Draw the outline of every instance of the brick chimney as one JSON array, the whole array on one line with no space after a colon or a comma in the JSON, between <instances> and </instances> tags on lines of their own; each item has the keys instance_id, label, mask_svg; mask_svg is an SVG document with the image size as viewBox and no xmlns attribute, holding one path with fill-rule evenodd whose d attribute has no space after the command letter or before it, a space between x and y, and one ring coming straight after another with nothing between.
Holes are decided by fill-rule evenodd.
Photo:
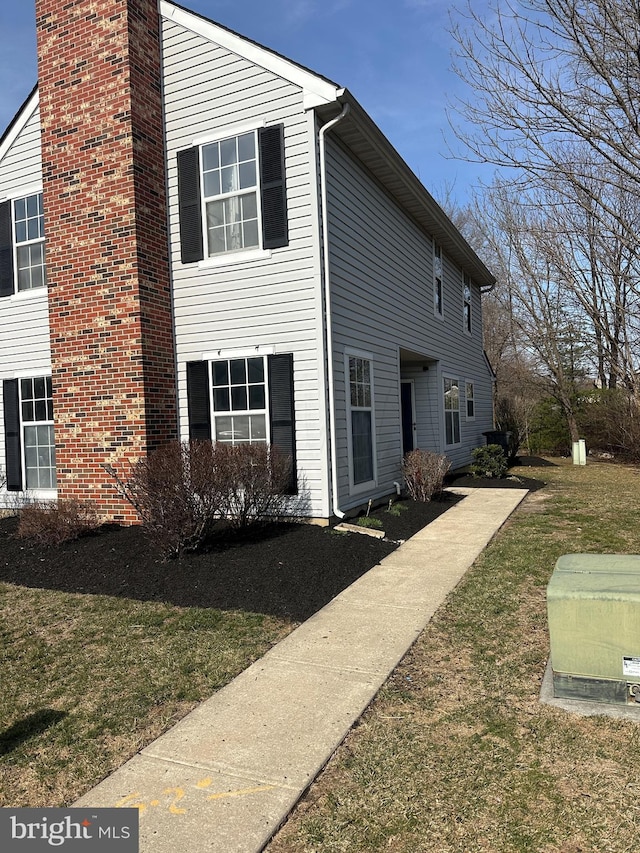
<instances>
[{"instance_id":1,"label":"brick chimney","mask_svg":"<svg viewBox=\"0 0 640 853\"><path fill-rule=\"evenodd\" d=\"M177 436L176 391L168 245L160 51L160 19L156 0L36 0L43 182L58 494L60 499L94 500L103 515L125 523L136 521L130 506L117 497L102 464L111 463L121 470L162 443Z\"/></svg>"}]
</instances>

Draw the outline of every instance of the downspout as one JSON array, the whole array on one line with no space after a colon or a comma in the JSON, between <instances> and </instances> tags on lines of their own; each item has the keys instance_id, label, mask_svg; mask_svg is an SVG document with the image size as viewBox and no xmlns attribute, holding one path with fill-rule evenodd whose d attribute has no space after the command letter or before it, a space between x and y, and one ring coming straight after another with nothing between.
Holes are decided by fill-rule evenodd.
<instances>
[{"instance_id":1,"label":"downspout","mask_svg":"<svg viewBox=\"0 0 640 853\"><path fill-rule=\"evenodd\" d=\"M321 206L323 249L323 261L325 316L327 363L327 374L329 389L329 417L331 465L331 513L341 519L345 518L345 514L339 510L336 441L335 392L334 373L330 273L330 259L328 233L328 211L326 181L326 160L325 139L326 133L347 115L350 109L349 104L345 103L341 112L338 116L321 127L319 134L320 177L321 187Z\"/></svg>"}]
</instances>

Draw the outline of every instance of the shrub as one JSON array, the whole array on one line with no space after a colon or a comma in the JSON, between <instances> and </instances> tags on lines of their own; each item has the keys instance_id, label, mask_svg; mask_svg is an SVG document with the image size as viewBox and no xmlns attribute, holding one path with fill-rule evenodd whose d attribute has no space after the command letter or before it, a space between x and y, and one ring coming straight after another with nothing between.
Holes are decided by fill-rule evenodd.
<instances>
[{"instance_id":1,"label":"shrub","mask_svg":"<svg viewBox=\"0 0 640 853\"><path fill-rule=\"evenodd\" d=\"M473 460L470 470L474 477L503 478L506 472L509 464L502 447L496 444L490 444L488 445L475 448L472 452Z\"/></svg>"},{"instance_id":2,"label":"shrub","mask_svg":"<svg viewBox=\"0 0 640 853\"><path fill-rule=\"evenodd\" d=\"M74 500L58 500L56 501L35 501L22 507L19 514L18 535L23 538L34 539L45 545L57 545L74 540L98 528L102 524L93 503Z\"/></svg>"},{"instance_id":3,"label":"shrub","mask_svg":"<svg viewBox=\"0 0 640 853\"><path fill-rule=\"evenodd\" d=\"M402 466L403 477L409 494L414 501L427 502L434 496L442 491L444 480L452 462L445 456L425 450L415 449L405 455Z\"/></svg>"},{"instance_id":4,"label":"shrub","mask_svg":"<svg viewBox=\"0 0 640 853\"><path fill-rule=\"evenodd\" d=\"M242 444L234 446L206 441L168 443L135 463L126 482L112 466L105 466L115 482L118 493L133 506L150 539L161 551L166 558L179 556L182 552L197 550L222 522L239 529L282 514L285 501L284 494L289 480L290 464L285 457L265 445Z\"/></svg>"},{"instance_id":5,"label":"shrub","mask_svg":"<svg viewBox=\"0 0 640 853\"><path fill-rule=\"evenodd\" d=\"M290 482L291 462L288 457L266 444L240 444L235 446L219 443L212 448L216 475L221 484L221 512L233 528L243 529L249 525L283 517L287 502L286 493Z\"/></svg>"}]
</instances>

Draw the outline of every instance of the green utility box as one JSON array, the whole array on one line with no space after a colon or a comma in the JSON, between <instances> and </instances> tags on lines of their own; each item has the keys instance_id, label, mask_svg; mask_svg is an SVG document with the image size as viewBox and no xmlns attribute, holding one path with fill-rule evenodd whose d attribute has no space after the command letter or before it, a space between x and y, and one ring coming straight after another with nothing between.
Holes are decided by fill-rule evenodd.
<instances>
[{"instance_id":1,"label":"green utility box","mask_svg":"<svg viewBox=\"0 0 640 853\"><path fill-rule=\"evenodd\" d=\"M557 562L547 589L547 602L553 676L553 691L556 698L580 699L615 704L640 703L640 555L573 554L562 556Z\"/></svg>"}]
</instances>

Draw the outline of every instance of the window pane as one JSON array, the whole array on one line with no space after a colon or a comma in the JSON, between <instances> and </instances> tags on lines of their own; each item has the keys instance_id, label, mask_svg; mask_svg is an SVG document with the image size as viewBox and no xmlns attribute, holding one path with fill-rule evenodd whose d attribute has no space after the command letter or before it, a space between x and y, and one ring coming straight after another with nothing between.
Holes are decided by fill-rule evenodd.
<instances>
[{"instance_id":1,"label":"window pane","mask_svg":"<svg viewBox=\"0 0 640 853\"><path fill-rule=\"evenodd\" d=\"M14 204L15 216L16 220L26 218L26 200L23 198L19 199L16 199Z\"/></svg>"},{"instance_id":2,"label":"window pane","mask_svg":"<svg viewBox=\"0 0 640 853\"><path fill-rule=\"evenodd\" d=\"M26 203L26 213L28 217L37 217L39 212L38 203L38 195L27 196Z\"/></svg>"},{"instance_id":3,"label":"window pane","mask_svg":"<svg viewBox=\"0 0 640 853\"><path fill-rule=\"evenodd\" d=\"M257 197L255 193L250 193L242 196L242 217L244 220L255 219L257 218Z\"/></svg>"},{"instance_id":4,"label":"window pane","mask_svg":"<svg viewBox=\"0 0 640 853\"><path fill-rule=\"evenodd\" d=\"M206 198L220 194L220 171L204 172L204 194Z\"/></svg>"},{"instance_id":5,"label":"window pane","mask_svg":"<svg viewBox=\"0 0 640 853\"><path fill-rule=\"evenodd\" d=\"M17 221L15 225L16 236L16 240L18 243L26 241L27 237L27 226L25 221Z\"/></svg>"},{"instance_id":6,"label":"window pane","mask_svg":"<svg viewBox=\"0 0 640 853\"><path fill-rule=\"evenodd\" d=\"M41 400L37 400L35 403L35 420L40 421L45 421L47 418L47 409L45 399Z\"/></svg>"},{"instance_id":7,"label":"window pane","mask_svg":"<svg viewBox=\"0 0 640 853\"><path fill-rule=\"evenodd\" d=\"M230 411L230 405L229 388L216 388L214 391L214 411Z\"/></svg>"},{"instance_id":8,"label":"window pane","mask_svg":"<svg viewBox=\"0 0 640 853\"><path fill-rule=\"evenodd\" d=\"M29 399L33 399L33 381L30 379L21 379L21 396L23 400Z\"/></svg>"},{"instance_id":9,"label":"window pane","mask_svg":"<svg viewBox=\"0 0 640 853\"><path fill-rule=\"evenodd\" d=\"M26 422L30 422L35 420L34 415L34 403L30 401L22 401L22 420Z\"/></svg>"},{"instance_id":10,"label":"window pane","mask_svg":"<svg viewBox=\"0 0 640 853\"><path fill-rule=\"evenodd\" d=\"M353 467L353 476L354 484L367 482L373 479L373 452L372 439L371 412L354 411L352 415Z\"/></svg>"},{"instance_id":11,"label":"window pane","mask_svg":"<svg viewBox=\"0 0 640 853\"><path fill-rule=\"evenodd\" d=\"M229 384L228 371L228 361L217 361L212 364L213 385L216 386Z\"/></svg>"},{"instance_id":12,"label":"window pane","mask_svg":"<svg viewBox=\"0 0 640 853\"><path fill-rule=\"evenodd\" d=\"M231 379L231 385L246 384L246 359L235 359L230 361Z\"/></svg>"},{"instance_id":13,"label":"window pane","mask_svg":"<svg viewBox=\"0 0 640 853\"><path fill-rule=\"evenodd\" d=\"M36 218L34 219L29 219L27 222L27 236L29 240L34 240L39 238L40 236L39 220Z\"/></svg>"},{"instance_id":14,"label":"window pane","mask_svg":"<svg viewBox=\"0 0 640 853\"><path fill-rule=\"evenodd\" d=\"M244 189L256 186L256 168L255 161L251 162L241 164L239 168L239 188Z\"/></svg>"},{"instance_id":15,"label":"window pane","mask_svg":"<svg viewBox=\"0 0 640 853\"><path fill-rule=\"evenodd\" d=\"M262 358L247 358L248 378L248 382L253 383L260 382L264 382L264 362Z\"/></svg>"},{"instance_id":16,"label":"window pane","mask_svg":"<svg viewBox=\"0 0 640 853\"><path fill-rule=\"evenodd\" d=\"M244 247L251 247L259 245L258 232L258 227L256 219L243 224L243 237Z\"/></svg>"},{"instance_id":17,"label":"window pane","mask_svg":"<svg viewBox=\"0 0 640 853\"><path fill-rule=\"evenodd\" d=\"M219 417L215 419L215 435L217 441L226 442L231 442L233 438L232 423L232 418L227 416L223 417Z\"/></svg>"},{"instance_id":18,"label":"window pane","mask_svg":"<svg viewBox=\"0 0 640 853\"><path fill-rule=\"evenodd\" d=\"M206 206L207 218L207 224L210 229L224 224L224 203L220 200L215 202L208 202Z\"/></svg>"},{"instance_id":19,"label":"window pane","mask_svg":"<svg viewBox=\"0 0 640 853\"><path fill-rule=\"evenodd\" d=\"M33 380L33 386L34 396L40 398L45 396L45 392L46 388L45 383L45 377L38 377Z\"/></svg>"},{"instance_id":20,"label":"window pane","mask_svg":"<svg viewBox=\"0 0 640 853\"><path fill-rule=\"evenodd\" d=\"M203 166L205 171L218 168L219 164L219 143L212 143L203 146L202 150Z\"/></svg>"},{"instance_id":21,"label":"window pane","mask_svg":"<svg viewBox=\"0 0 640 853\"><path fill-rule=\"evenodd\" d=\"M245 415L243 416L233 416L233 436L234 442L248 442L250 439L249 415Z\"/></svg>"},{"instance_id":22,"label":"window pane","mask_svg":"<svg viewBox=\"0 0 640 853\"><path fill-rule=\"evenodd\" d=\"M253 415L250 417L251 427L251 437L252 441L266 441L266 419L264 415Z\"/></svg>"},{"instance_id":23,"label":"window pane","mask_svg":"<svg viewBox=\"0 0 640 853\"><path fill-rule=\"evenodd\" d=\"M221 253L226 251L225 232L224 228L216 228L209 231L209 255Z\"/></svg>"},{"instance_id":24,"label":"window pane","mask_svg":"<svg viewBox=\"0 0 640 853\"><path fill-rule=\"evenodd\" d=\"M231 391L232 411L246 411L248 407L247 404L247 390L245 386L232 386Z\"/></svg>"},{"instance_id":25,"label":"window pane","mask_svg":"<svg viewBox=\"0 0 640 853\"><path fill-rule=\"evenodd\" d=\"M220 144L220 151L221 165L226 166L237 162L236 147L236 137L221 141Z\"/></svg>"},{"instance_id":26,"label":"window pane","mask_svg":"<svg viewBox=\"0 0 640 853\"><path fill-rule=\"evenodd\" d=\"M261 409L265 409L265 392L264 385L255 385L253 386L249 386L249 404L248 408L251 410Z\"/></svg>"},{"instance_id":27,"label":"window pane","mask_svg":"<svg viewBox=\"0 0 640 853\"><path fill-rule=\"evenodd\" d=\"M238 155L240 161L255 159L255 136L253 132L245 134L238 137Z\"/></svg>"},{"instance_id":28,"label":"window pane","mask_svg":"<svg viewBox=\"0 0 640 853\"><path fill-rule=\"evenodd\" d=\"M222 169L221 174L221 192L226 193L236 191L240 188L239 183L238 168L235 164Z\"/></svg>"}]
</instances>

